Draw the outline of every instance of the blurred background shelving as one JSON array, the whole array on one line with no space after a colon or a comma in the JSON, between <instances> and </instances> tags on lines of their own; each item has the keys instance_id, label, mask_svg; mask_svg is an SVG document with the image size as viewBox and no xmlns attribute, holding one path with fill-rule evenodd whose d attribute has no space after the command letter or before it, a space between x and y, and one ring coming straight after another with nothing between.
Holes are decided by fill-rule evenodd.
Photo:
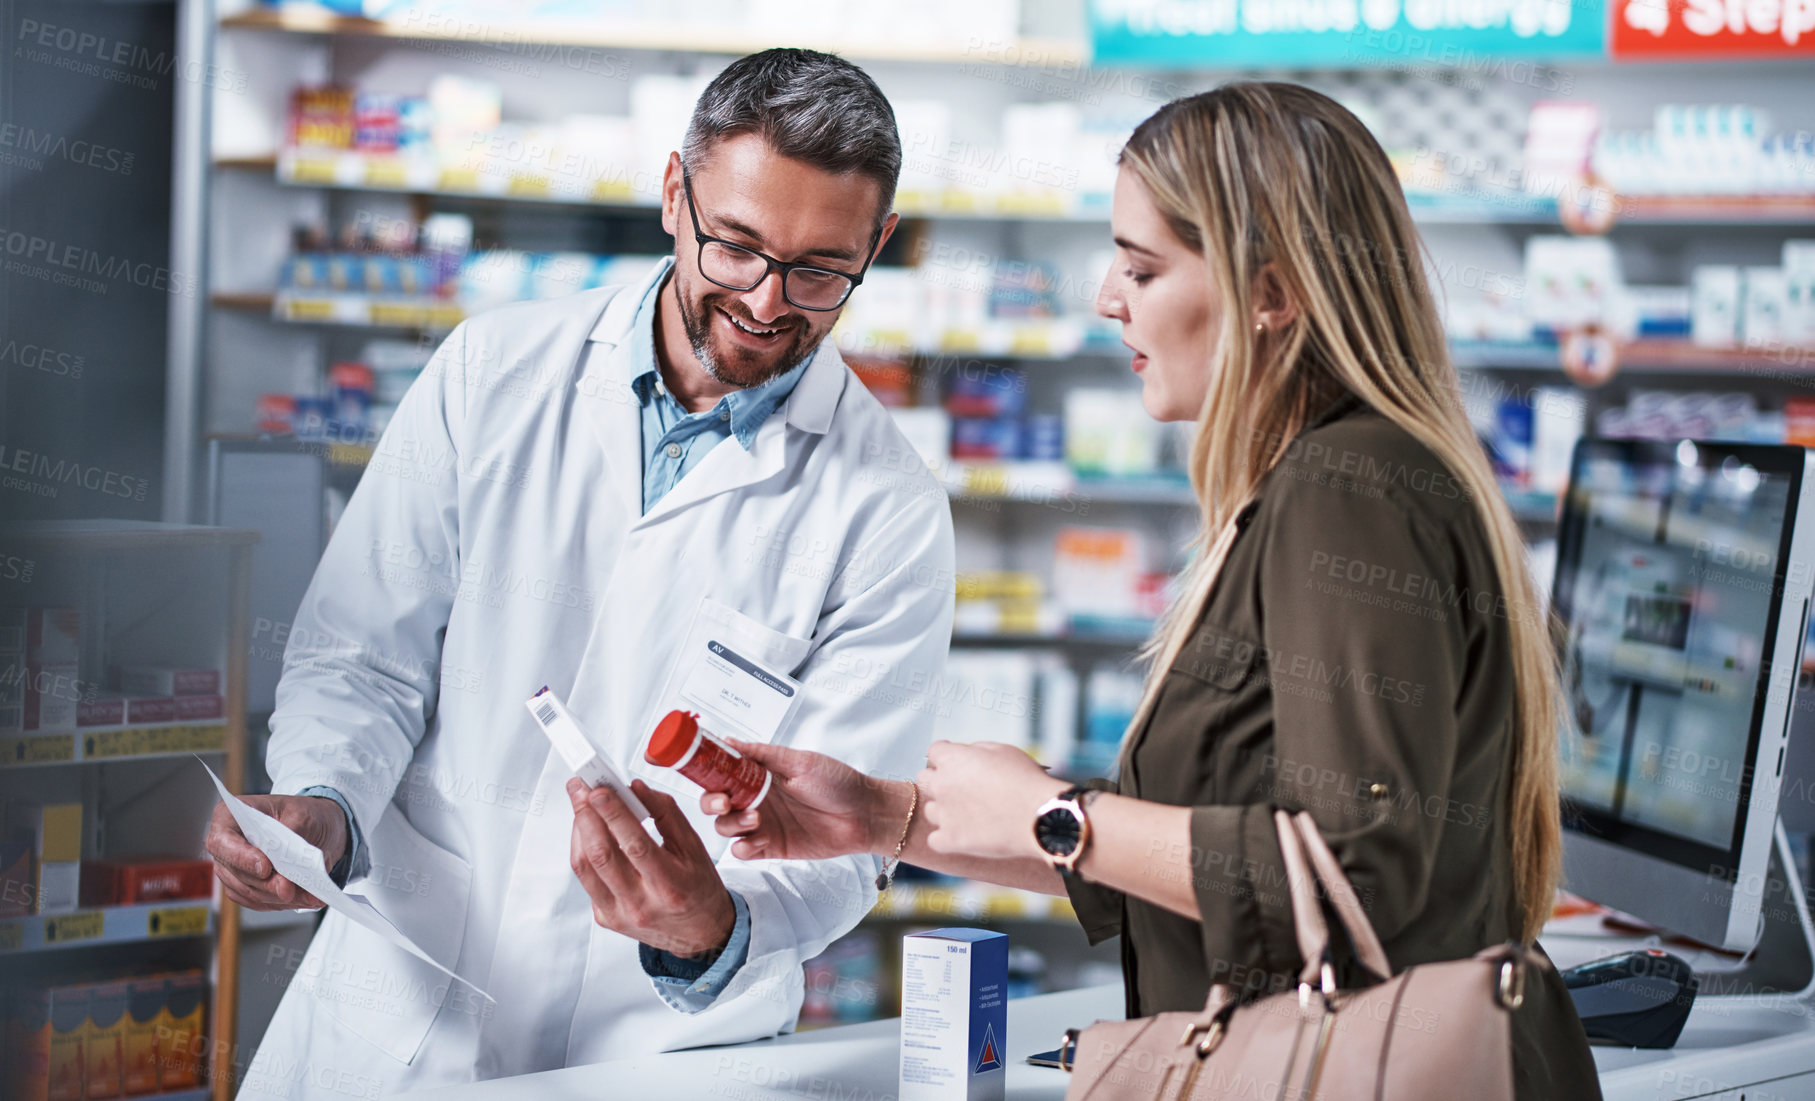
<instances>
[{"instance_id":1,"label":"blurred background shelving","mask_svg":"<svg viewBox=\"0 0 1815 1101\"><path fill-rule=\"evenodd\" d=\"M0 801L8 831L0 845L0 974L8 1015L8 1095L141 1096L229 1101L239 1012L241 931L237 906L213 896L214 877L201 843L218 797L199 760L237 790L244 759L252 552L259 536L253 531L142 521L95 520L0 526L6 568L0 575L0 696L0 713L25 704L24 732L0 735ZM140 671L186 670L161 696ZM21 716L9 714L0 729L19 730ZM69 724L73 733L32 733ZM182 718L178 710L213 716L205 720Z\"/></svg>"}]
</instances>

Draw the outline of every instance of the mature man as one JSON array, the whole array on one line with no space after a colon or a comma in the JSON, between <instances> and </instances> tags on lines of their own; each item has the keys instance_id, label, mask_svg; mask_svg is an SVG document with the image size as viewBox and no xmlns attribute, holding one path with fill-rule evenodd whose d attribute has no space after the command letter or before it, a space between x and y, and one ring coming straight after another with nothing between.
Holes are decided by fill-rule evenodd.
<instances>
[{"instance_id":1,"label":"mature man","mask_svg":"<svg viewBox=\"0 0 1815 1101\"><path fill-rule=\"evenodd\" d=\"M297 613L267 754L276 795L252 800L322 847L327 863L458 979L451 978L365 928L331 912L302 958L243 1087L252 1093L376 1095L695 1045L749 1040L792 1027L803 995L800 964L850 928L874 902L875 860L742 863L728 856L684 780L644 763L640 748L658 719L703 677L743 675L700 660L708 646L802 683L790 715L751 718L756 734L835 754L867 771L909 775L930 740L930 691L944 667L952 613L952 532L944 496L923 470L875 459L912 451L825 337L889 234L901 152L891 109L874 83L855 65L808 50L772 50L735 61L704 92L664 179L662 219L677 249L644 284L498 309L459 326L399 407ZM545 684L565 700L617 771L637 779L660 843L605 793L569 799L570 771L537 728L523 701ZM207 841L228 896L255 909L316 905L243 838L222 808Z\"/></svg>"}]
</instances>

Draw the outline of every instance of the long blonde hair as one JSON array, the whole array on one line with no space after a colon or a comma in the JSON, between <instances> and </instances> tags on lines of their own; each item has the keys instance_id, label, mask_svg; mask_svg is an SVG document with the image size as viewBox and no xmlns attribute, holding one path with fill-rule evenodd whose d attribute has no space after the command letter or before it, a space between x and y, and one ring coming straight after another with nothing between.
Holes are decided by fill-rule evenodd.
<instances>
[{"instance_id":1,"label":"long blonde hair","mask_svg":"<svg viewBox=\"0 0 1815 1101\"><path fill-rule=\"evenodd\" d=\"M1135 730L1151 710L1161 679L1186 644L1234 539L1234 520L1300 429L1344 389L1414 436L1448 466L1479 511L1508 613L1516 685L1515 744L1510 781L1510 835L1522 939L1529 943L1549 916L1561 861L1558 762L1559 681L1553 628L1532 580L1520 534L1470 425L1436 306L1425 277L1423 248L1388 157L1363 124L1339 103L1311 89L1284 83L1244 82L1170 102L1136 128L1119 161L1143 183L1176 237L1204 257L1225 318L1210 353L1211 387L1197 421L1189 472L1203 511L1197 556L1182 580L1179 596L1144 652L1151 664ZM1267 335L1264 355L1251 329L1257 278L1267 264L1299 309L1294 321Z\"/></svg>"}]
</instances>

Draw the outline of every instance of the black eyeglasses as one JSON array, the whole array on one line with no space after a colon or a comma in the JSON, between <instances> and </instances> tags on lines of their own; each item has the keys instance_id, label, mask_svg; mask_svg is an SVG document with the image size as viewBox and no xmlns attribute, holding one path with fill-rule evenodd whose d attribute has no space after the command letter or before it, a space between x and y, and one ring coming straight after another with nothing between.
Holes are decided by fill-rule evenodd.
<instances>
[{"instance_id":1,"label":"black eyeglasses","mask_svg":"<svg viewBox=\"0 0 1815 1101\"><path fill-rule=\"evenodd\" d=\"M759 285L773 271L781 271L783 297L791 306L810 311L826 311L839 308L862 281L869 266L868 259L859 273L853 274L803 264L779 261L761 252L704 233L700 225L687 171L683 168L683 184L690 216L699 250L699 267L702 275L715 284L733 291L748 291ZM879 225L866 253L872 258L882 229Z\"/></svg>"}]
</instances>

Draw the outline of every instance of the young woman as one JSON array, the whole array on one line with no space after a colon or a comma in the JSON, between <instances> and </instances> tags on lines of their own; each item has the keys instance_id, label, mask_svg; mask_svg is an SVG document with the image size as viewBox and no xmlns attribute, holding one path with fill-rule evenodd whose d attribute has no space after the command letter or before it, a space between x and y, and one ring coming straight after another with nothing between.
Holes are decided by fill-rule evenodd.
<instances>
[{"instance_id":1,"label":"young woman","mask_svg":"<svg viewBox=\"0 0 1815 1101\"><path fill-rule=\"evenodd\" d=\"M1358 891L1394 968L1465 956L1513 938L1531 944L1549 913L1560 861L1555 651L1516 528L1466 416L1409 211L1385 153L1353 114L1320 93L1284 83L1239 83L1170 103L1144 122L1123 151L1111 216L1117 256L1097 309L1121 323L1151 416L1197 422L1190 474L1202 506L1203 532L1177 602L1150 645L1151 673L1113 783L1080 795L1008 745L935 743L916 785L867 778L826 757L767 746L743 746L776 775L761 811L730 815L720 794L702 800L740 857L820 858L858 851L890 856L908 822L903 859L932 869L1070 897L1092 942L1121 933L1130 1015L1200 1008L1213 980L1261 990L1287 989L1300 969L1273 809L1309 810ZM1596 1074L1578 1018L1554 970L1534 968L1514 1029L1518 1097L1598 1098ZM1352 961L1340 960L1346 986L1362 978Z\"/></svg>"}]
</instances>

